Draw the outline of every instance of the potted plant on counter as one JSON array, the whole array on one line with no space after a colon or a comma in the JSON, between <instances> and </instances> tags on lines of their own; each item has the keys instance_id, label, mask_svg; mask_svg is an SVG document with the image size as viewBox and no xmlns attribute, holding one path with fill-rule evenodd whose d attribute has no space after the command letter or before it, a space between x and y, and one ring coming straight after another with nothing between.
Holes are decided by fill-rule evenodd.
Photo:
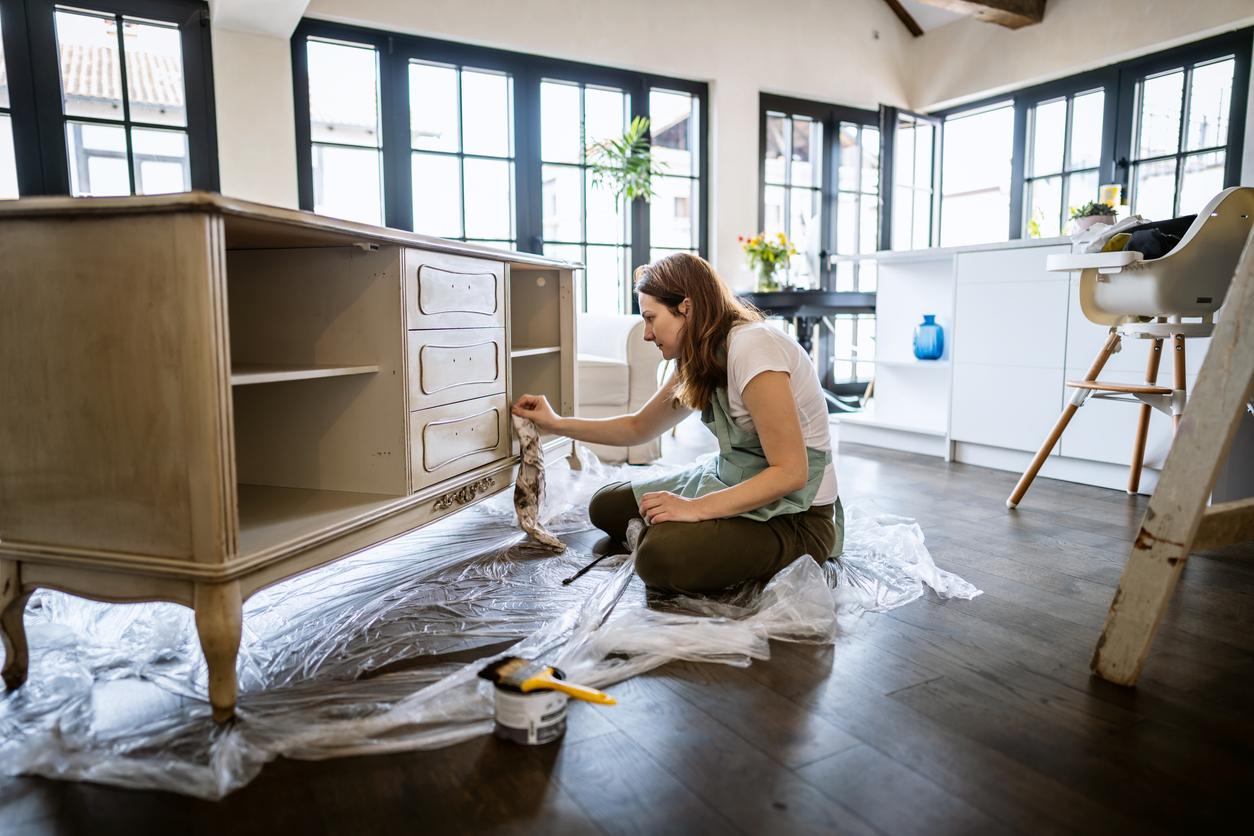
<instances>
[{"instance_id":1,"label":"potted plant on counter","mask_svg":"<svg viewBox=\"0 0 1254 836\"><path fill-rule=\"evenodd\" d=\"M1097 223L1111 225L1115 224L1115 207L1110 204L1091 201L1079 207L1072 210L1070 217L1077 232L1082 231Z\"/></svg>"}]
</instances>

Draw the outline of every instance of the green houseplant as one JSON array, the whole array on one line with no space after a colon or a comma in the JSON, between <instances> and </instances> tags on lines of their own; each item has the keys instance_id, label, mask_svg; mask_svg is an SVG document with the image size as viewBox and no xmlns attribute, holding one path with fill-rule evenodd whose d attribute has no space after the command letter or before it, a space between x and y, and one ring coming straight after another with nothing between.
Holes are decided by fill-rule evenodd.
<instances>
[{"instance_id":1,"label":"green houseplant","mask_svg":"<svg viewBox=\"0 0 1254 836\"><path fill-rule=\"evenodd\" d=\"M1112 204L1091 201L1081 206L1072 209L1070 217L1074 224L1077 231L1082 231L1097 223L1104 223L1112 226L1115 221L1115 208Z\"/></svg>"},{"instance_id":2,"label":"green houseplant","mask_svg":"<svg viewBox=\"0 0 1254 836\"><path fill-rule=\"evenodd\" d=\"M587 149L588 170L594 186L611 191L621 205L638 198L648 202L656 195L652 187L652 177L665 166L653 158L648 136L650 122L649 118L636 116L622 137L607 139L590 145Z\"/></svg>"}]
</instances>

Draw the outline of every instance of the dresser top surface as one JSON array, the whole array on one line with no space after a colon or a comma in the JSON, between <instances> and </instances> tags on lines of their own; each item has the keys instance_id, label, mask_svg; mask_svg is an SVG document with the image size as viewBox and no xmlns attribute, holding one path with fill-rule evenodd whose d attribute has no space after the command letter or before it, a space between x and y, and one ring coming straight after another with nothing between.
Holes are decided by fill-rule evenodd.
<instances>
[{"instance_id":1,"label":"dresser top surface","mask_svg":"<svg viewBox=\"0 0 1254 836\"><path fill-rule=\"evenodd\" d=\"M34 197L0 201L0 219L51 217L86 217L116 215L203 212L224 217L228 249L310 247L360 244L401 245L441 252L487 258L518 265L569 268L579 266L561 260L383 227L229 197L213 192L194 191L167 195L114 197Z\"/></svg>"}]
</instances>

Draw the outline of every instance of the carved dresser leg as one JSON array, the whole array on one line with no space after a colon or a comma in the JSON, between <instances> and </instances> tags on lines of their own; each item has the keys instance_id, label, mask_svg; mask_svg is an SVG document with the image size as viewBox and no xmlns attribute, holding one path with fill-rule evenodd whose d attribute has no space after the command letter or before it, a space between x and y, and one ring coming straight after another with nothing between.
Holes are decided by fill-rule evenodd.
<instances>
[{"instance_id":1,"label":"carved dresser leg","mask_svg":"<svg viewBox=\"0 0 1254 836\"><path fill-rule=\"evenodd\" d=\"M0 560L0 636L3 640L4 660L2 675L5 686L10 690L22 686L28 673L29 652L24 625L24 611L30 592L23 594L20 581L19 562L11 560Z\"/></svg>"},{"instance_id":2,"label":"carved dresser leg","mask_svg":"<svg viewBox=\"0 0 1254 836\"><path fill-rule=\"evenodd\" d=\"M233 717L237 694L236 661L241 637L242 605L238 581L222 583L196 583L194 606L196 625L208 668L208 690L215 723L224 723Z\"/></svg>"}]
</instances>

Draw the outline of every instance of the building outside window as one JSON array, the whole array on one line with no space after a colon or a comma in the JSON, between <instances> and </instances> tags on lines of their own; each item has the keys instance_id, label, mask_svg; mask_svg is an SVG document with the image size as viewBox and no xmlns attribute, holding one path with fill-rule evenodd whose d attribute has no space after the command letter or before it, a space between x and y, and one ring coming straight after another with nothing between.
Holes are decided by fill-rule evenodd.
<instances>
[{"instance_id":1,"label":"building outside window","mask_svg":"<svg viewBox=\"0 0 1254 836\"><path fill-rule=\"evenodd\" d=\"M217 188L216 134L211 97L207 5L186 0L86 0L71 7L40 0L0 0L0 197L27 194L68 194L76 196L148 195Z\"/></svg>"}]
</instances>

